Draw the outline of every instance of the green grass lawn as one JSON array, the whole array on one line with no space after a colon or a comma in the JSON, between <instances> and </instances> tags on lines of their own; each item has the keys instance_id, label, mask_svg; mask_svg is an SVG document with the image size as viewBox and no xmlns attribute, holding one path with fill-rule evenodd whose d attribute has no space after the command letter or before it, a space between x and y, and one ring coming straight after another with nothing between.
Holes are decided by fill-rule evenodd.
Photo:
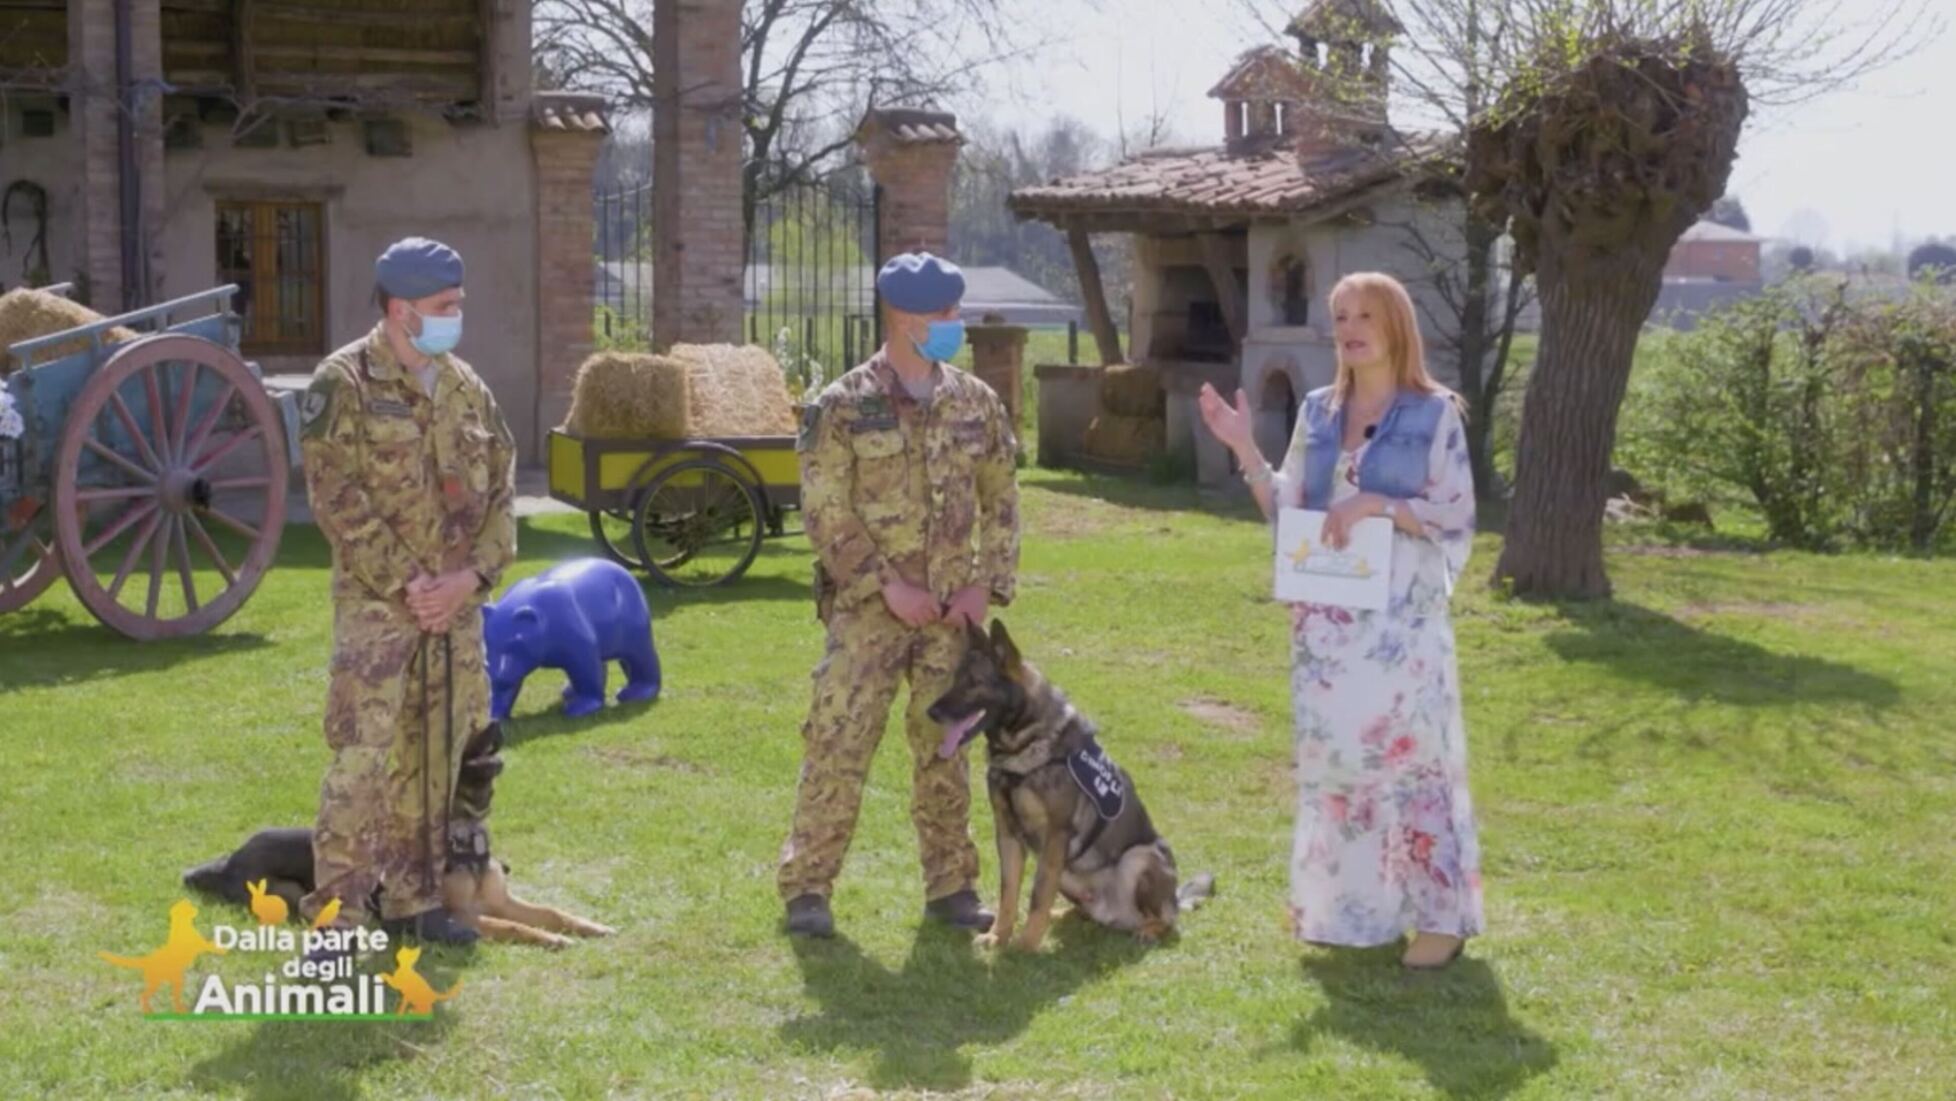
<instances>
[{"instance_id":1,"label":"green grass lawn","mask_svg":"<svg viewBox=\"0 0 1956 1101\"><path fill-rule=\"evenodd\" d=\"M1283 617L1265 601L1267 536L1240 514L1199 511L1192 491L1028 471L1026 546L1014 634L1104 730L1188 871L1215 871L1220 893L1159 948L1067 921L1039 956L995 958L923 926L900 735L881 753L835 908L844 938L805 946L780 936L772 869L790 811L809 673L822 642L806 596L807 550L799 538L773 545L739 586L693 598L654 597L668 688L658 704L569 723L551 713L561 675L540 672L523 695L491 821L521 891L618 925L620 936L558 953L498 945L422 961L435 986L465 985L428 1023L148 1022L137 1013L138 976L98 960L98 949L137 955L161 943L182 868L228 849L257 827L309 821L326 752L318 731L329 642L326 555L316 536L295 531L262 591L214 636L142 647L104 634L63 592L0 622L0 1097L822 1097L941 1092L989 1097L1946 1098L1956 1077L1956 742L1951 741L1956 563L1710 553L1619 543L1611 553L1618 603L1562 610L1497 601L1483 582L1497 546L1486 537L1457 604L1490 930L1448 974L1404 975L1391 951L1337 952L1294 945L1281 926L1291 814ZM525 526L523 573L588 550L578 516ZM194 969L250 982L264 964L236 953ZM975 814L988 898L997 895L988 812ZM245 923L246 913L211 901L197 922Z\"/></svg>"}]
</instances>

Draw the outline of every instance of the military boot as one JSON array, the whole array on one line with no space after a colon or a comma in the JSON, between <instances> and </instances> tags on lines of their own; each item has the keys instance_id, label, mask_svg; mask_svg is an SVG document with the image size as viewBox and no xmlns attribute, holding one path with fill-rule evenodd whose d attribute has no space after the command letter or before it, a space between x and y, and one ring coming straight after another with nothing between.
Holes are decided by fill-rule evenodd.
<instances>
[{"instance_id":1,"label":"military boot","mask_svg":"<svg viewBox=\"0 0 1956 1101\"><path fill-rule=\"evenodd\" d=\"M786 928L790 935L827 938L834 936L834 924L827 897L813 894L803 894L789 901L786 906Z\"/></svg>"},{"instance_id":2,"label":"military boot","mask_svg":"<svg viewBox=\"0 0 1956 1101\"><path fill-rule=\"evenodd\" d=\"M406 939L418 942L457 946L473 945L478 939L478 933L460 921L444 907L438 907L410 917L383 921L382 928L394 940Z\"/></svg>"},{"instance_id":3,"label":"military boot","mask_svg":"<svg viewBox=\"0 0 1956 1101\"><path fill-rule=\"evenodd\" d=\"M984 908L973 890L966 889L926 903L925 918L942 922L956 928L966 929L980 934L990 930L994 921L994 914Z\"/></svg>"}]
</instances>

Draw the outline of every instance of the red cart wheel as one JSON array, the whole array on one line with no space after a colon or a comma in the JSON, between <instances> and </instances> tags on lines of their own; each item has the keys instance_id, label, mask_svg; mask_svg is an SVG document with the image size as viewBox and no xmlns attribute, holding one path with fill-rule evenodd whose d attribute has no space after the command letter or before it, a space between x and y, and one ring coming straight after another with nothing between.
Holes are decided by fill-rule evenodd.
<instances>
[{"instance_id":1,"label":"red cart wheel","mask_svg":"<svg viewBox=\"0 0 1956 1101\"><path fill-rule=\"evenodd\" d=\"M95 371L70 409L57 453L55 515L58 554L74 592L96 619L129 637L144 641L198 634L224 621L247 600L274 559L283 529L289 472L281 421L261 384L232 351L199 337L164 333L126 346ZM146 573L146 584L129 585L136 573Z\"/></svg>"},{"instance_id":2,"label":"red cart wheel","mask_svg":"<svg viewBox=\"0 0 1956 1101\"><path fill-rule=\"evenodd\" d=\"M61 575L50 519L52 512L43 508L17 531L5 531L4 520L0 520L0 614L16 611L32 602Z\"/></svg>"}]
</instances>

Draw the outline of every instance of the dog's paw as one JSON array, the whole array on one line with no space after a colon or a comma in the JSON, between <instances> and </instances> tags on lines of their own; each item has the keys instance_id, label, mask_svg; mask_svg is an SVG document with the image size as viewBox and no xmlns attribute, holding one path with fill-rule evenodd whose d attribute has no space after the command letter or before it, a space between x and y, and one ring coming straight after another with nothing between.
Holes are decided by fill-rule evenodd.
<instances>
[{"instance_id":1,"label":"dog's paw","mask_svg":"<svg viewBox=\"0 0 1956 1101\"><path fill-rule=\"evenodd\" d=\"M1013 940L1011 946L1014 951L1028 953L1036 953L1040 948L1043 937L1037 934L1025 933Z\"/></svg>"},{"instance_id":2,"label":"dog's paw","mask_svg":"<svg viewBox=\"0 0 1956 1101\"><path fill-rule=\"evenodd\" d=\"M1001 940L996 932L986 932L974 938L974 942L979 948L987 950L997 950L1001 944Z\"/></svg>"}]
</instances>

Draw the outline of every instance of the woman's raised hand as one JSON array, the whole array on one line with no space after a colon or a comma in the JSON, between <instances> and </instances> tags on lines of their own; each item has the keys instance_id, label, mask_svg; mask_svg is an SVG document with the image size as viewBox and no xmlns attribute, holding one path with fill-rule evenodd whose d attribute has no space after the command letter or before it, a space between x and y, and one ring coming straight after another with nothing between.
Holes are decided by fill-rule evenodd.
<instances>
[{"instance_id":1,"label":"woman's raised hand","mask_svg":"<svg viewBox=\"0 0 1956 1101\"><path fill-rule=\"evenodd\" d=\"M1252 418L1244 392L1240 388L1236 391L1234 408L1210 384L1205 382L1199 394L1198 401L1201 416L1208 429L1219 441L1240 455L1254 448Z\"/></svg>"}]
</instances>

